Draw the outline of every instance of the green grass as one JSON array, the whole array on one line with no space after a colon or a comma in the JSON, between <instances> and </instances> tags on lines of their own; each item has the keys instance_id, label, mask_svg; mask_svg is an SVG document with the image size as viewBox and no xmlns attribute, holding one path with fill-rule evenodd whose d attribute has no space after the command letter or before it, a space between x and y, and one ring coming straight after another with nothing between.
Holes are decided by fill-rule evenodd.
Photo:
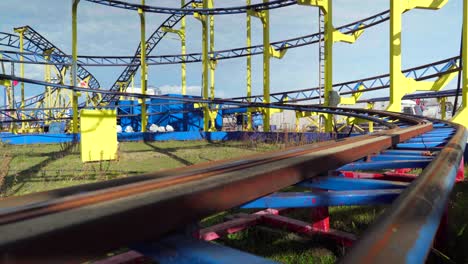
<instances>
[{"instance_id":1,"label":"green grass","mask_svg":"<svg viewBox=\"0 0 468 264\"><path fill-rule=\"evenodd\" d=\"M468 263L468 251L467 253L468 245L468 181L456 184L454 190L451 195L451 200L449 204L449 226L447 244L446 249L442 249L442 252L449 257L452 263ZM467 173L467 168L465 168L465 173Z\"/></svg>"},{"instance_id":2,"label":"green grass","mask_svg":"<svg viewBox=\"0 0 468 264\"><path fill-rule=\"evenodd\" d=\"M185 166L211 161L227 159L275 149L279 146L264 144L247 144L242 142L212 143L204 141L189 141L183 142L170 141L166 142L127 142L119 144L118 160L83 164L80 159L79 146L69 144L37 145L22 145L18 146L8 145L0 145L0 157L10 156L12 161L7 166L3 165L4 168L0 168L4 175L3 184L0 184L0 192L1 196L23 195L29 193L87 183L140 174L144 173Z\"/></svg>"},{"instance_id":3,"label":"green grass","mask_svg":"<svg viewBox=\"0 0 468 264\"><path fill-rule=\"evenodd\" d=\"M229 159L285 147L278 144L259 144L251 142L235 142L217 143L201 141L192 141L182 142L170 141L168 142L136 142L120 143L118 161L112 161L82 164L80 159L79 148L70 144L54 145L34 145L22 146L0 145L0 156L4 162L0 164L0 196L19 195L80 184L134 175L217 160ZM286 231L259 226L255 226L241 232L223 237L215 242L278 261L284 263L334 263L346 253L346 249L334 242L321 237L303 237ZM468 182L456 184L449 206L449 229L446 247L440 249L441 255L432 252L429 256L428 263L468 263L468 191ZM361 235L375 220L385 210L385 206L354 206L350 207L330 207L330 226L335 229ZM240 212L250 213L254 210L232 210L218 213L201 221L200 226L205 227L222 222L228 215ZM309 209L298 209L285 214L290 217L310 222ZM283 191L302 191L304 188L290 187ZM468 173L468 167L464 170Z\"/></svg>"}]
</instances>

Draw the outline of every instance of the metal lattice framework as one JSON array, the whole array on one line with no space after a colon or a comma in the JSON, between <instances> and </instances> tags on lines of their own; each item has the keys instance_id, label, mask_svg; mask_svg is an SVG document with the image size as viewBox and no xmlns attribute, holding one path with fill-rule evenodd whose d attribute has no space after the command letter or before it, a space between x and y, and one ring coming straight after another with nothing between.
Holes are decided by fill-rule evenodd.
<instances>
[{"instance_id":1,"label":"metal lattice framework","mask_svg":"<svg viewBox=\"0 0 468 264\"><path fill-rule=\"evenodd\" d=\"M205 235L218 231L227 233L233 221L244 223L242 228L265 223L309 235L323 235L343 243L353 244L353 248L345 254L343 263L401 263L408 262L423 263L428 255L456 178L463 173L462 159L468 134L465 126L451 122L385 111L331 107L330 93L335 91L343 95L352 95L374 91L390 87L395 110L402 106L399 100L406 94L419 90L433 90L442 95L458 93L453 91L437 91L466 66L468 59L466 47L462 57L455 57L401 71L401 14L414 8L439 8L447 1L391 1L392 12L383 12L367 19L347 25L336 31L332 23L331 1L308 0L275 0L247 6L208 9L192 7L190 2L180 9L133 4L117 0L85 0L97 4L139 11L142 44L133 57L83 56L77 61L83 65L123 65L128 66L110 89L101 89L96 80L95 87L85 88L76 86L77 42L77 0L72 3L73 59L59 50L50 56L50 62L62 70L72 64L72 85L30 79L12 75L0 74L0 79L6 83L13 81L73 91L73 142L78 134L78 110L86 105L78 106L78 92L88 92L100 99L101 105L93 108L119 108L115 103L121 95L140 99L141 132L146 132L146 98L191 105L204 115L204 133L208 133L208 118L218 114L216 110L235 109L261 113L268 132L271 108L295 111L296 119L317 114L324 118L325 131L338 133L336 116L345 117L344 126L352 125L346 138L228 161L214 162L176 170L152 173L18 197L6 198L0 206L0 258L19 263L48 259L57 262L78 261L131 245L133 250L152 256L145 246L166 249L162 244L170 233L210 215L233 208L265 210L251 215L239 217L209 228L192 230L199 238L207 240ZM296 4L319 6L324 13L325 35L317 34L278 42L270 43L269 33L264 30L263 45L208 53L208 37L212 39L208 16L243 13L260 18L264 27L269 29L269 15L265 10ZM388 20L390 14L392 22L390 44L391 74L383 75L332 85L333 43L339 41L352 43L361 35L362 29ZM285 49L316 43L323 39L325 43L325 87L324 106L288 104L318 99L321 87L270 94L270 57L282 58ZM213 79L212 98L208 97L208 77L214 77L213 61L260 54L264 54L264 95L226 99L215 99ZM153 95L146 95L146 63L167 64L203 61L203 98ZM357 241L354 235L318 226L328 214L320 210L337 205L365 205L374 203L392 204L371 228ZM145 59L166 34L163 28L173 28L186 14L203 14L203 54L151 56ZM24 59L31 64L44 64L41 53L53 48L51 43L30 28L21 33L28 42L24 47L30 53L3 52L8 61L15 64ZM320 214L319 222L307 223L279 215L281 208L291 209L309 207ZM145 12L172 14L145 43ZM12 122L40 121L21 105L21 109L2 109L0 114L10 117ZM142 94L124 92L131 78L142 64ZM372 128L374 123L381 126L376 133L349 137L355 124L364 123ZM291 185L309 188L307 192L280 192ZM420 174L401 174L394 169L421 168ZM18 40L6 35L0 41L15 48ZM464 95L468 93L468 73L463 69ZM468 24L468 0L464 0L464 25ZM467 103L465 95L460 113L466 113ZM97 240L89 233L106 234ZM204 245L202 255L207 255L208 245ZM199 251L189 243L189 251ZM12 114L19 110L18 121ZM468 41L466 29L462 40ZM180 256L171 251L171 258ZM84 69L81 74L92 76ZM426 81L437 77L435 82ZM153 134L140 133L145 137ZM251 74L249 63L247 75Z\"/></svg>"},{"instance_id":2,"label":"metal lattice framework","mask_svg":"<svg viewBox=\"0 0 468 264\"><path fill-rule=\"evenodd\" d=\"M164 36L167 33L161 30L164 27L172 28L179 22L183 15L172 15L157 29L147 41L148 49L147 64L151 65L172 64L201 62L202 53L196 53L168 55L156 55L150 56L149 54ZM139 67L140 62L139 57L139 47L134 56L79 56L78 65L89 66L129 66L129 70L133 66ZM383 23L389 19L389 11L387 10L367 18L338 27L337 29L344 34L351 34L357 31ZM324 37L322 32L274 42L270 43L277 51L296 48L317 43ZM263 53L263 45L256 45L249 47L245 47L216 51L210 54L213 59L218 60L230 59L252 55L259 55ZM22 54L26 60L30 62L40 63L44 61L42 54L28 53L23 53L8 51L0 51L5 57L15 62L19 62L19 58ZM71 56L67 55L60 55L52 54L52 57L57 56L57 62L52 62L60 65L70 65ZM7 33L0 33L1 35Z\"/></svg>"},{"instance_id":3,"label":"metal lattice framework","mask_svg":"<svg viewBox=\"0 0 468 264\"><path fill-rule=\"evenodd\" d=\"M136 11L140 9L146 12L152 13L173 14L183 14L187 15L197 13L207 15L229 15L234 14L245 13L249 10L253 10L258 11L275 9L292 5L294 5L298 2L295 0L275 0L264 3L257 4L246 6L219 8L206 9L200 8L176 8L160 7L144 5L135 4L122 1L108 0L86 0L86 1L94 3L108 6L113 7Z\"/></svg>"},{"instance_id":4,"label":"metal lattice framework","mask_svg":"<svg viewBox=\"0 0 468 264\"><path fill-rule=\"evenodd\" d=\"M51 50L50 60L50 64L54 64L60 73L67 65L67 55L61 50L29 26L23 26L25 39L24 48L25 50L36 54L41 54L42 59L47 50ZM89 78L88 85L91 88L96 89L100 88L100 85L96 78L86 69L80 65L77 67L77 75L81 80ZM15 35L1 32L0 35L0 45L6 46L19 49L20 48L19 37ZM43 100L46 94L39 94L26 100L25 106L29 106L37 103ZM25 55L24 57L26 61L30 61L32 59ZM40 57L36 56L36 61ZM18 102L16 107L19 107Z\"/></svg>"}]
</instances>

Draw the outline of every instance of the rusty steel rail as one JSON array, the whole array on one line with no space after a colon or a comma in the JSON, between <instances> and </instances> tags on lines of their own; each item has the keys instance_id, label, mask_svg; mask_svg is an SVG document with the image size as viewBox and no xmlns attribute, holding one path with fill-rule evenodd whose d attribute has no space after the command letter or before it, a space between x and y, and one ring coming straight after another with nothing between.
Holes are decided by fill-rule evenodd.
<instances>
[{"instance_id":1,"label":"rusty steel rail","mask_svg":"<svg viewBox=\"0 0 468 264\"><path fill-rule=\"evenodd\" d=\"M424 263L430 250L441 219L446 208L450 193L453 187L458 167L463 156L467 140L467 132L464 126L452 123L446 122L456 129L455 133L433 161L427 166L419 176L392 204L366 232L363 236L344 258L341 263Z\"/></svg>"},{"instance_id":2,"label":"rusty steel rail","mask_svg":"<svg viewBox=\"0 0 468 264\"><path fill-rule=\"evenodd\" d=\"M235 160L207 163L189 167L111 181L73 187L6 199L0 201L0 259L6 262L35 262L39 259L45 259L49 262L61 262L69 260L86 259L104 252L137 242L154 240L161 236L207 216L242 204L356 160L391 147L398 143L431 130L433 124L420 119L399 114L374 111L365 115L361 109L355 111L363 114L362 118L372 118L372 115L387 115L391 121L397 121L412 125L406 128L392 128L378 133L289 149ZM342 109L336 109L342 115Z\"/></svg>"}]
</instances>

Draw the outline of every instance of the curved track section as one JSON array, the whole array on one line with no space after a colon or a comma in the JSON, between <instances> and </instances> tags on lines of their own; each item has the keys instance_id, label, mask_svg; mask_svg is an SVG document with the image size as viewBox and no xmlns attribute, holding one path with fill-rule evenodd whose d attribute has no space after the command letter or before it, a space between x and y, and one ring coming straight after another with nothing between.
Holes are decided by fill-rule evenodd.
<instances>
[{"instance_id":1,"label":"curved track section","mask_svg":"<svg viewBox=\"0 0 468 264\"><path fill-rule=\"evenodd\" d=\"M414 78L419 81L442 76L460 70L460 57L454 57L439 61L405 70L403 72L405 76ZM369 92L389 88L389 74L352 81L332 85L335 91L339 91L341 95L348 95L358 93ZM309 88L307 89L295 90L270 94L270 101L276 104L286 102L299 102L319 99L319 88ZM444 95L453 95L456 91L443 91L439 92L430 92L421 94L407 95L404 99L419 98L441 97ZM250 101L254 103L263 103L263 95L248 97L238 97L227 99L229 100L247 103ZM106 92L103 90L94 89L94 92L103 94L103 98L117 98L121 95L125 95L124 93ZM386 97L369 100L360 100L357 102L366 102L385 101ZM130 67L123 73L129 73L120 75L122 79L127 78L131 75L129 70L134 69ZM41 85L46 85L55 87L53 84L31 80L26 80L29 82L41 83ZM119 91L117 82L113 87ZM9 78L14 77L9 75Z\"/></svg>"},{"instance_id":2,"label":"curved track section","mask_svg":"<svg viewBox=\"0 0 468 264\"><path fill-rule=\"evenodd\" d=\"M364 119L375 117L386 120L390 129L374 134L303 146L241 159L211 163L104 182L79 186L5 199L0 206L0 251L16 261L26 260L30 258L55 258L60 261L87 257L141 241L153 240L197 220L220 211L239 206L284 188L317 176L326 171L344 169L351 163L360 164L359 160L373 154L384 152L391 148L403 148L407 141L419 140L425 135L443 131L448 139L439 144L443 147L435 157L422 162L425 168L419 178L402 193L379 223L370 230L345 259L348 263L387 262L388 253L404 259L411 254L411 246L420 241L419 230L424 229L428 238L434 237L437 225L425 230L426 223L438 223L452 186L457 167L461 159L466 139L466 131L463 127L449 123L431 122L401 114L351 109L310 107L310 111L331 111L341 115L354 114ZM386 241L378 241L381 236L376 235L396 225L398 229L389 233ZM394 252L395 246L401 247L403 241L408 253ZM90 232L101 237L98 241L89 236ZM425 253L417 252L424 257L430 247L426 247Z\"/></svg>"},{"instance_id":3,"label":"curved track section","mask_svg":"<svg viewBox=\"0 0 468 264\"><path fill-rule=\"evenodd\" d=\"M442 76L453 72L460 71L460 57L454 57L419 66L402 71L406 77L414 78L415 80L420 81ZM340 95L348 95L357 93L374 91L389 88L390 84L390 77L389 73L384 75L381 75L357 80L334 84L333 85L334 90L340 92ZM274 93L270 94L271 98L271 102L282 102L286 100L289 102L298 102L319 99L319 87L315 88L311 88ZM255 95L257 96L245 97L240 97L230 98L233 100L239 100L245 102L249 99L253 102L263 102L263 95ZM358 90L361 86L362 90Z\"/></svg>"},{"instance_id":4,"label":"curved track section","mask_svg":"<svg viewBox=\"0 0 468 264\"><path fill-rule=\"evenodd\" d=\"M208 15L225 15L234 14L245 13L249 10L254 10L259 11L264 10L275 9L292 5L294 5L298 2L295 0L273 0L265 3L255 4L247 6L243 6L220 8L205 9L185 8L177 8L161 7L145 5L134 4L123 1L113 0L84 0L86 1L107 6L119 8L136 11L140 9L146 12L154 13L173 14L191 14L198 13Z\"/></svg>"},{"instance_id":5,"label":"curved track section","mask_svg":"<svg viewBox=\"0 0 468 264\"><path fill-rule=\"evenodd\" d=\"M85 66L139 66L139 59L135 56L78 56L78 64ZM387 10L367 18L344 25L336 29L345 34L351 34L357 31L377 25L386 21L389 19L389 11ZM201 62L202 53L192 53L184 55L180 54L174 55L167 55L147 56L147 61L148 65L172 64ZM277 50L291 49L313 44L318 43L320 39L323 39L323 33L316 33L308 35L269 43ZM229 59L242 57L250 55L258 55L263 54L263 45L256 45L249 47L245 47L216 51L210 54L217 60ZM172 27L184 16L180 15L173 15L164 24L155 31L148 41L149 45L155 45L166 34L159 29L164 26L168 27ZM20 53L7 51L0 51L0 52L13 61L19 61ZM24 55L30 63L39 62L41 61L36 57L42 54L26 53ZM66 62L67 65L70 64L71 57L66 55L62 62L55 62L60 65Z\"/></svg>"},{"instance_id":6,"label":"curved track section","mask_svg":"<svg viewBox=\"0 0 468 264\"><path fill-rule=\"evenodd\" d=\"M148 56L158 44L167 33L161 29L165 28L173 28L186 14L173 14L165 20L149 38L146 42L146 55ZM131 59L130 66L127 66L110 89L112 91L118 91L122 90L125 91L129 84L131 78L136 72L140 66L140 61L139 57L141 53L141 46L139 45L136 52L135 51L135 56ZM110 95L105 95L101 100L100 104L106 104L110 102L115 101L117 97ZM183 8L187 8L197 1L189 1Z\"/></svg>"}]
</instances>

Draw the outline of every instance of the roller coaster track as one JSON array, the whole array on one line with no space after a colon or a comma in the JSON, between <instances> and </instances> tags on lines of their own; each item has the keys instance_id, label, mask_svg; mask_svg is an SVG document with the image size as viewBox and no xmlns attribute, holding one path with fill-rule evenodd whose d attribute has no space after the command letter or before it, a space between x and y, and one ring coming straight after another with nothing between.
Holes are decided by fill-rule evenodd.
<instances>
[{"instance_id":1,"label":"roller coaster track","mask_svg":"<svg viewBox=\"0 0 468 264\"><path fill-rule=\"evenodd\" d=\"M398 197L379 219L345 256L344 263L402 263L410 257L420 264L427 255L438 225L445 207L462 157L467 135L465 128L456 124L434 120L429 121L402 114L354 109L318 107L307 107L310 112L330 112L383 122L389 129L373 134L303 146L235 160L216 162L115 180L72 187L19 197L5 198L0 205L0 251L3 256L14 262L48 259L58 261L81 260L142 241L153 241L171 232L215 213L235 207L256 208L265 201L273 201L277 191L298 183L309 184L324 172L331 170L368 170L383 162L361 161L366 157L391 156L398 152L409 160L399 161L400 166L411 164L424 169L417 179L405 189L382 191L386 196ZM423 145L440 147L430 149L434 155L423 157ZM296 105L283 105L287 107L299 107ZM415 245L423 246L414 251ZM420 236L423 229L426 236Z\"/></svg>"},{"instance_id":2,"label":"roller coaster track","mask_svg":"<svg viewBox=\"0 0 468 264\"><path fill-rule=\"evenodd\" d=\"M454 72L460 71L460 57L454 57L404 70L403 72L406 77L414 78L415 80L420 81L426 80L442 76ZM389 88L390 84L390 75L387 74L351 81L341 83L333 84L334 90L340 92L340 95L349 95L357 93L374 91ZM271 98L271 102L282 102L286 101L291 102L297 102L313 100L319 98L319 87L314 88L309 88L305 89L273 93L270 94ZM233 100L239 100L245 102L249 99L253 102L263 102L263 95L257 95L250 97L240 97L230 98Z\"/></svg>"},{"instance_id":3,"label":"roller coaster track","mask_svg":"<svg viewBox=\"0 0 468 264\"><path fill-rule=\"evenodd\" d=\"M459 90L457 94L457 89L448 89L450 90L445 90L437 92L424 92L405 95L402 99L414 100L415 99L436 98L443 98L448 97L461 96L462 92L460 91ZM382 102L389 101L389 97L376 97L374 98L364 99L356 101L359 103L363 103Z\"/></svg>"},{"instance_id":4,"label":"roller coaster track","mask_svg":"<svg viewBox=\"0 0 468 264\"><path fill-rule=\"evenodd\" d=\"M97 57L85 56L80 56L78 61L79 65L96 66L101 66L105 65L112 66L121 66L126 65L127 67L122 73L112 87L111 90L116 91L127 87L131 76L135 74L139 67L139 58L140 48L138 48L134 57L128 57L102 56ZM343 33L349 34L361 29L367 28L381 23L389 19L389 11L388 10L367 18L336 28ZM197 62L201 61L201 53L194 53L196 54L176 55L148 56L148 64L167 64L187 62ZM271 43L273 47L279 50L299 47L316 43L324 36L319 33L305 36ZM214 52L214 56L219 60L240 57L249 55L257 55L263 53L263 45L255 45L257 46L239 48ZM148 47L147 52L147 56L152 51L166 33L162 31L162 27L172 27L178 23L184 14L170 16L152 35L147 42ZM27 63L37 63L42 64L42 54L34 53L21 53L10 51L0 51L9 60L13 62L19 62L21 54L26 59ZM54 53L51 56L51 63L55 63L61 67L66 65L70 65L70 56ZM18 42L18 37L13 35L0 32L7 37L0 37L0 45L2 40L8 40L6 46L18 46L12 44ZM44 95L37 95L29 100L35 102L44 97ZM110 98L116 99L113 95L105 95L102 101L105 102ZM17 41L11 41L15 36ZM185 7L189 6L190 2Z\"/></svg>"},{"instance_id":5,"label":"roller coaster track","mask_svg":"<svg viewBox=\"0 0 468 264\"><path fill-rule=\"evenodd\" d=\"M135 75L140 66L141 45L139 45L135 53L135 57L131 58L130 65L127 66L110 89L112 91L118 91L122 90L125 91L128 87L131 77ZM146 42L146 55L148 56L158 44L167 33L163 28L173 28L186 14L173 14L167 18L153 33ZM106 94L101 100L100 104L106 104L116 99L116 97L112 95ZM190 1L184 5L183 9L187 8L197 1Z\"/></svg>"},{"instance_id":6,"label":"roller coaster track","mask_svg":"<svg viewBox=\"0 0 468 264\"><path fill-rule=\"evenodd\" d=\"M121 83L125 89L131 77L139 69L139 57L140 49L138 49L133 57L110 56L79 56L79 64L87 66L127 66L112 87L110 91L119 91ZM185 61L183 55L171 55L149 56L149 54L166 34L161 28L164 27L174 27L184 15L173 15L168 18L152 35L147 42L148 47L147 52L149 65L156 64L169 64L187 62L197 62L201 61L201 54L197 53L185 55ZM404 74L417 80L424 80L444 75L459 70L459 56L447 59L405 70ZM389 74L377 76L333 85L335 89L343 95L353 94L359 92L366 92L389 88ZM312 100L318 98L319 92L318 88L309 88L304 89L270 94L273 102L281 102L286 99L291 102L296 102ZM366 18L337 28L343 33L350 34L359 29L367 28L381 23L389 19L389 12L388 10ZM255 45L257 46L239 48L214 52L215 57L219 60L234 58L250 55L255 55L262 54L263 50L263 45ZM305 36L271 43L277 50L294 48L315 43L323 36L318 33ZM40 54L34 53L23 53L8 51L0 51L7 58L5 61L19 62L19 56L22 55L31 63L40 63ZM69 65L70 56L52 54L57 65ZM263 102L263 96L257 95L249 98L254 102ZM106 94L103 99L104 102L109 98L117 98L110 94ZM236 97L235 100L247 101L247 97ZM362 86L362 90L357 89ZM247 51L251 49L250 53Z\"/></svg>"},{"instance_id":7,"label":"roller coaster track","mask_svg":"<svg viewBox=\"0 0 468 264\"><path fill-rule=\"evenodd\" d=\"M78 64L85 66L139 66L139 49L134 56L78 56ZM350 34L360 30L374 26L389 20L389 11L387 10L367 18L344 25L336 29L345 34ZM202 53L196 53L186 54L149 56L148 51L147 61L148 65L172 64L201 62ZM291 49L296 48L317 43L323 37L323 33L312 34L270 43L276 50ZM249 47L245 47L216 51L210 54L217 60L231 59L251 55L259 55L263 53L263 44ZM168 18L153 34L147 42L151 46L156 45L165 34L165 32L161 31L161 27L173 27L183 16L174 15ZM42 54L24 53L23 56L27 57L30 63L41 63L42 59ZM14 62L18 62L21 53L8 51L0 51L4 56ZM57 64L71 65L71 56L59 56Z\"/></svg>"},{"instance_id":8,"label":"roller coaster track","mask_svg":"<svg viewBox=\"0 0 468 264\"><path fill-rule=\"evenodd\" d=\"M441 76L453 72L459 71L460 57L450 58L405 70L403 72L406 77L411 77L418 81L425 80ZM335 84L333 86L335 91L339 91L341 95L347 95L357 93L369 92L389 88L389 74L386 74L358 80ZM319 88L309 88L305 89L273 93L270 96L272 103L297 102L308 101L318 99ZM443 95L448 95L453 96L454 91L452 92L440 91L442 92L430 92L422 94L407 95L404 99L415 98L420 98L439 97ZM254 103L263 103L263 95L248 97L236 97L227 100L238 101L247 103L249 100ZM105 93L100 90L95 89L95 94L99 93L103 94L102 98L118 97L126 94L122 93L116 93L111 90ZM387 98L383 97L370 100L360 100L357 102L383 101ZM128 73L130 77L130 67L123 73ZM40 83L44 85L52 86L54 84L46 83Z\"/></svg>"},{"instance_id":9,"label":"roller coaster track","mask_svg":"<svg viewBox=\"0 0 468 264\"><path fill-rule=\"evenodd\" d=\"M79 56L78 64L82 66L127 66L110 89L116 91L127 88L129 81L138 69L140 65L139 55L140 53L140 48L138 48L133 57L99 56ZM174 14L167 19L151 36L147 42L147 59L148 65L165 64L185 63L201 62L201 53L197 53L182 55L171 55L149 56L150 53L167 33L161 30L165 27L173 28L185 14ZM387 10L364 19L341 26L337 28L341 32L347 34L385 22L389 19L389 11ZM271 44L274 48L278 50L295 48L316 43L323 37L323 33L313 34L281 41L273 42ZM246 47L217 51L213 55L218 60L236 58L251 55L258 55L263 53L263 45L257 45L250 47ZM0 51L10 62L19 62L21 54L26 59L26 63L44 64L42 54L38 53L23 53L8 51ZM66 55L53 53L51 56L51 64L55 64L61 67L71 64L71 57ZM8 40L16 36L0 32L0 45L2 40ZM104 102L115 100L115 96L107 95L101 100ZM35 102L44 97L42 94L29 99ZM13 46L9 43L15 43L16 42L7 41L7 46ZM187 8L193 2L190 2L184 6ZM8 37L1 37L4 34Z\"/></svg>"},{"instance_id":10,"label":"roller coaster track","mask_svg":"<svg viewBox=\"0 0 468 264\"><path fill-rule=\"evenodd\" d=\"M24 37L25 38L24 49L27 51L38 54L42 59L47 50L52 50L50 57L50 64L54 64L60 73L64 69L67 55L44 37L29 26L24 26ZM96 89L100 88L100 84L94 76L82 66L78 64L77 73L78 77L83 80L89 77L88 86L91 88ZM0 45L6 46L18 49L20 48L19 40L19 36L11 34L0 32ZM43 93L27 99L24 106L29 106L37 103L41 101L45 98L45 94ZM28 61L30 58L24 56L24 60ZM17 103L17 107L19 107L19 103Z\"/></svg>"},{"instance_id":11,"label":"roller coaster track","mask_svg":"<svg viewBox=\"0 0 468 264\"><path fill-rule=\"evenodd\" d=\"M128 3L123 1L107 0L86 0L86 1L98 4L119 8L136 11L140 9L146 12L155 13L171 14L188 15L196 13L208 15L225 15L234 14L245 13L249 10L253 10L258 11L270 9L275 9L292 5L294 5L298 2L295 0L273 0L265 3L255 4L247 6L243 6L220 8L205 9L191 8L176 8L160 7Z\"/></svg>"}]
</instances>

